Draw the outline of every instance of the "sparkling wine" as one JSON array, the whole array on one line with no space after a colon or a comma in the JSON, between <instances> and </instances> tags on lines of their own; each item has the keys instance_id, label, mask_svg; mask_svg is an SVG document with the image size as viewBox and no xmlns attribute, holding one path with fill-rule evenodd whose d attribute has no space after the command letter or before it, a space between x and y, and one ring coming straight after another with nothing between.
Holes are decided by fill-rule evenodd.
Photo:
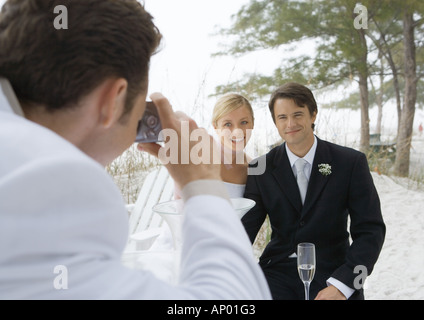
<instances>
[{"instance_id":1,"label":"sparkling wine","mask_svg":"<svg viewBox=\"0 0 424 320\"><path fill-rule=\"evenodd\" d=\"M303 282L311 282L314 277L315 271L315 266L311 264L302 264L298 266L298 271L300 278Z\"/></svg>"},{"instance_id":2,"label":"sparkling wine","mask_svg":"<svg viewBox=\"0 0 424 320\"><path fill-rule=\"evenodd\" d=\"M297 257L298 255L297 263L299 276L304 284L305 292L305 300L309 300L309 288L315 274L315 267L316 263L315 252L315 245L312 243L299 243L297 249Z\"/></svg>"}]
</instances>

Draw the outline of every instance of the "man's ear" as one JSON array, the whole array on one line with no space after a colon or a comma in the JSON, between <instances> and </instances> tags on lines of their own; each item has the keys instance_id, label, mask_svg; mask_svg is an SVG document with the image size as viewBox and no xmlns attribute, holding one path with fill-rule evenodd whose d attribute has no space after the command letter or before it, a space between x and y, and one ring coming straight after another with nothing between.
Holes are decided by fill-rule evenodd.
<instances>
[{"instance_id":1,"label":"man's ear","mask_svg":"<svg viewBox=\"0 0 424 320\"><path fill-rule=\"evenodd\" d=\"M315 122L316 120L317 115L318 111L314 111L312 115L312 122Z\"/></svg>"},{"instance_id":2,"label":"man's ear","mask_svg":"<svg viewBox=\"0 0 424 320\"><path fill-rule=\"evenodd\" d=\"M105 129L110 127L119 120L124 111L125 105L125 101L127 93L128 84L126 80L122 78L112 79L105 81L101 87L99 92L101 96L100 105L100 123Z\"/></svg>"}]
</instances>

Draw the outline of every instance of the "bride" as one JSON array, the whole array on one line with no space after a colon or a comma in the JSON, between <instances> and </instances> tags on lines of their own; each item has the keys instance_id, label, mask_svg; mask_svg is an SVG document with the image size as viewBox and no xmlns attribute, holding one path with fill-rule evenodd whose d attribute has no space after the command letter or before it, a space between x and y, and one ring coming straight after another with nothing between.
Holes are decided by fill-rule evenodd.
<instances>
[{"instance_id":1,"label":"bride","mask_svg":"<svg viewBox=\"0 0 424 320\"><path fill-rule=\"evenodd\" d=\"M244 96L234 93L228 93L219 98L214 106L211 123L215 131L215 137L219 145L221 152L221 177L227 189L230 198L239 198L243 197L247 179L248 167L248 163L252 160L246 154L244 150L251 136L254 125L254 119L253 110L250 103ZM161 229L161 234L152 246L152 250L160 250L169 249L172 244L172 236L168 225L164 224ZM174 184L174 199L180 199L181 197L179 188Z\"/></svg>"},{"instance_id":2,"label":"bride","mask_svg":"<svg viewBox=\"0 0 424 320\"><path fill-rule=\"evenodd\" d=\"M221 177L227 188L230 198L234 198L243 197L247 177L248 163L252 160L246 154L244 150L251 136L254 125L254 119L253 110L250 103L244 96L234 93L228 93L218 99L214 107L211 121L217 135L221 149Z\"/></svg>"},{"instance_id":3,"label":"bride","mask_svg":"<svg viewBox=\"0 0 424 320\"><path fill-rule=\"evenodd\" d=\"M211 122L214 129L214 134L220 148L221 154L221 177L227 189L230 198L238 198L243 197L247 178L248 164L252 159L246 155L244 150L251 136L254 125L254 119L253 110L250 103L244 96L234 93L228 93L219 98L214 107ZM175 199L181 199L180 191L175 185L174 196Z\"/></svg>"}]
</instances>

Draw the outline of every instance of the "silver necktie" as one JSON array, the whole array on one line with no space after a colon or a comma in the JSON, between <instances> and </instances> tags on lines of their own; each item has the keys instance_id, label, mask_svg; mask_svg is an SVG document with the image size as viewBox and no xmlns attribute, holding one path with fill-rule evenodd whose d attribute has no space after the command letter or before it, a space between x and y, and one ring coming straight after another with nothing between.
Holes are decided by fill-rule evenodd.
<instances>
[{"instance_id":1,"label":"silver necktie","mask_svg":"<svg viewBox=\"0 0 424 320\"><path fill-rule=\"evenodd\" d=\"M297 173L297 181L301 197L302 203L303 205L304 203L308 186L308 181L304 172L304 168L307 162L307 161L301 158L300 158L295 162L295 166Z\"/></svg>"}]
</instances>

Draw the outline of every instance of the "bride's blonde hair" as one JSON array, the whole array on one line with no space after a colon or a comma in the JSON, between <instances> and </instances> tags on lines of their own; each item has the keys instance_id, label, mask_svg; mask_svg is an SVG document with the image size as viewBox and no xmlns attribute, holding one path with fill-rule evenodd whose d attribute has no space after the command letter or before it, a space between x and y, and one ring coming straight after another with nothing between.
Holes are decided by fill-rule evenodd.
<instances>
[{"instance_id":1,"label":"bride's blonde hair","mask_svg":"<svg viewBox=\"0 0 424 320\"><path fill-rule=\"evenodd\" d=\"M247 108L251 114L253 122L254 118L253 110L249 101L243 96L239 94L235 93L227 93L219 98L216 103L213 110L212 118L211 122L214 127L217 127L217 121L227 114L243 106Z\"/></svg>"}]
</instances>

